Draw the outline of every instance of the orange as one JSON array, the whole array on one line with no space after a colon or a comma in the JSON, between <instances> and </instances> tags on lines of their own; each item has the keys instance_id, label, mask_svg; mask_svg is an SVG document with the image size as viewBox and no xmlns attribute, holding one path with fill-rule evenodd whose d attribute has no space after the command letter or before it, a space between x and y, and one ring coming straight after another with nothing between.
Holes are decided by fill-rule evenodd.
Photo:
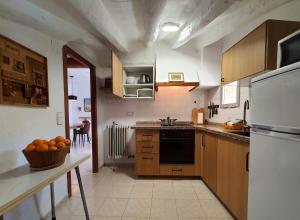
<instances>
[{"instance_id":1,"label":"orange","mask_svg":"<svg viewBox=\"0 0 300 220\"><path fill-rule=\"evenodd\" d=\"M58 148L66 148L66 144L63 142L58 142L57 145Z\"/></svg>"},{"instance_id":2,"label":"orange","mask_svg":"<svg viewBox=\"0 0 300 220\"><path fill-rule=\"evenodd\" d=\"M66 145L70 145L71 143L72 142L68 139L64 139L66 140L64 141Z\"/></svg>"},{"instance_id":3,"label":"orange","mask_svg":"<svg viewBox=\"0 0 300 220\"><path fill-rule=\"evenodd\" d=\"M46 144L50 147L51 146L55 146L56 144L57 143L53 140L49 140L51 141L47 141Z\"/></svg>"},{"instance_id":4,"label":"orange","mask_svg":"<svg viewBox=\"0 0 300 220\"><path fill-rule=\"evenodd\" d=\"M65 138L61 136L57 136L55 139L55 140L57 143L60 142L64 142L65 140Z\"/></svg>"},{"instance_id":5,"label":"orange","mask_svg":"<svg viewBox=\"0 0 300 220\"><path fill-rule=\"evenodd\" d=\"M26 152L31 152L35 150L36 148L36 146L32 144L29 144L29 146L28 144L24 150Z\"/></svg>"},{"instance_id":6,"label":"orange","mask_svg":"<svg viewBox=\"0 0 300 220\"><path fill-rule=\"evenodd\" d=\"M55 146L50 146L49 149L49 151L56 151L58 148Z\"/></svg>"},{"instance_id":7,"label":"orange","mask_svg":"<svg viewBox=\"0 0 300 220\"><path fill-rule=\"evenodd\" d=\"M41 144L43 144L43 140L39 139L35 139L32 143L33 145L37 146Z\"/></svg>"},{"instance_id":8,"label":"orange","mask_svg":"<svg viewBox=\"0 0 300 220\"><path fill-rule=\"evenodd\" d=\"M44 152L48 151L48 145L46 144L41 144L37 146L36 149L37 152Z\"/></svg>"}]
</instances>

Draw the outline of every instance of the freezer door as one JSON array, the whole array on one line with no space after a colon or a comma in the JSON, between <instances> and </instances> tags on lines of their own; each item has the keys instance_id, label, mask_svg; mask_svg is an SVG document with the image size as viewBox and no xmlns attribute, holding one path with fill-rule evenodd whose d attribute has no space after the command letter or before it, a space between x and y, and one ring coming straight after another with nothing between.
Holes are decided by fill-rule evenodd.
<instances>
[{"instance_id":1,"label":"freezer door","mask_svg":"<svg viewBox=\"0 0 300 220\"><path fill-rule=\"evenodd\" d=\"M249 162L249 193L248 220L280 220L285 219L294 220L299 219L300 213L300 158L300 136L285 134L276 135L276 132L261 130L251 131Z\"/></svg>"},{"instance_id":2,"label":"freezer door","mask_svg":"<svg viewBox=\"0 0 300 220\"><path fill-rule=\"evenodd\" d=\"M300 129L300 119L299 115L300 109L300 69L295 69L290 71L254 82L252 83L251 96L251 124L264 125L276 127L289 127L296 128Z\"/></svg>"}]
</instances>

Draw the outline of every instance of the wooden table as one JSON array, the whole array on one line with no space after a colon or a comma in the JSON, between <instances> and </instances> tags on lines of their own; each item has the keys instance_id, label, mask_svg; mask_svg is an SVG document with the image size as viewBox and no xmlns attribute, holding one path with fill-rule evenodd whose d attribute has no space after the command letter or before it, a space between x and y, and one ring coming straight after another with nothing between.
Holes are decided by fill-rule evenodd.
<instances>
[{"instance_id":1,"label":"wooden table","mask_svg":"<svg viewBox=\"0 0 300 220\"><path fill-rule=\"evenodd\" d=\"M0 220L3 220L3 215L24 201L24 200L38 192L46 186L50 185L51 201L51 207L52 219L56 220L55 211L54 182L59 178L74 169L75 169L77 177L86 218L88 220L90 219L88 213L84 192L80 175L79 165L88 159L91 155L87 154L80 154L72 153L67 156L64 164L56 168L43 171L31 171L27 162L21 151L17 150L0 153Z\"/></svg>"}]
</instances>

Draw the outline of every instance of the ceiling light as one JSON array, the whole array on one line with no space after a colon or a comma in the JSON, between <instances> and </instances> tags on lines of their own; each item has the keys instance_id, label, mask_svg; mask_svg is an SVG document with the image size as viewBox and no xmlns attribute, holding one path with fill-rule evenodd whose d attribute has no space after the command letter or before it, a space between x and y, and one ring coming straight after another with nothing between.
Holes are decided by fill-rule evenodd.
<instances>
[{"instance_id":1,"label":"ceiling light","mask_svg":"<svg viewBox=\"0 0 300 220\"><path fill-rule=\"evenodd\" d=\"M178 31L180 27L179 26L178 24L171 22L166 22L168 23L164 23L162 26L162 30L166 32L174 32Z\"/></svg>"}]
</instances>

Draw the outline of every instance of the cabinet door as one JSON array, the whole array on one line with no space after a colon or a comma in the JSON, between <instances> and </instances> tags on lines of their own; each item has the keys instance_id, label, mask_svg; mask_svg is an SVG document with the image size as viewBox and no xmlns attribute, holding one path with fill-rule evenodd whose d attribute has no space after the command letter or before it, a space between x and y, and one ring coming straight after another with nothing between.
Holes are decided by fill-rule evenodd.
<instances>
[{"instance_id":1,"label":"cabinet door","mask_svg":"<svg viewBox=\"0 0 300 220\"><path fill-rule=\"evenodd\" d=\"M137 153L136 156L136 175L159 175L159 156L158 154L146 153Z\"/></svg>"},{"instance_id":2,"label":"cabinet door","mask_svg":"<svg viewBox=\"0 0 300 220\"><path fill-rule=\"evenodd\" d=\"M224 53L223 52L222 59L222 72L221 81L222 85L225 84L229 83L233 81L233 68L234 62L233 64L234 58L234 48L232 47Z\"/></svg>"},{"instance_id":3,"label":"cabinet door","mask_svg":"<svg viewBox=\"0 0 300 220\"><path fill-rule=\"evenodd\" d=\"M217 162L217 193L220 198L229 209L234 214L237 219L242 220L247 220L247 209L248 187L248 170L247 172L248 160L249 144L231 140L229 139L219 138L218 143L218 148L217 153L218 157Z\"/></svg>"},{"instance_id":4,"label":"cabinet door","mask_svg":"<svg viewBox=\"0 0 300 220\"><path fill-rule=\"evenodd\" d=\"M112 52L112 91L114 95L121 97L123 97L123 66L119 59L113 51Z\"/></svg>"},{"instance_id":5,"label":"cabinet door","mask_svg":"<svg viewBox=\"0 0 300 220\"><path fill-rule=\"evenodd\" d=\"M203 168L202 173L203 171L202 177L203 179L210 188L215 192L216 192L217 188L217 147L218 139L216 135L205 133L203 136L202 150L203 156L203 162L202 164Z\"/></svg>"},{"instance_id":6,"label":"cabinet door","mask_svg":"<svg viewBox=\"0 0 300 220\"><path fill-rule=\"evenodd\" d=\"M203 135L200 131L196 131L195 136L195 159L194 168L195 176L202 176L202 169L201 165L202 157L202 139Z\"/></svg>"},{"instance_id":7,"label":"cabinet door","mask_svg":"<svg viewBox=\"0 0 300 220\"><path fill-rule=\"evenodd\" d=\"M226 84L252 75L266 70L266 22L253 31L240 41L224 53L222 57L222 84Z\"/></svg>"}]
</instances>

